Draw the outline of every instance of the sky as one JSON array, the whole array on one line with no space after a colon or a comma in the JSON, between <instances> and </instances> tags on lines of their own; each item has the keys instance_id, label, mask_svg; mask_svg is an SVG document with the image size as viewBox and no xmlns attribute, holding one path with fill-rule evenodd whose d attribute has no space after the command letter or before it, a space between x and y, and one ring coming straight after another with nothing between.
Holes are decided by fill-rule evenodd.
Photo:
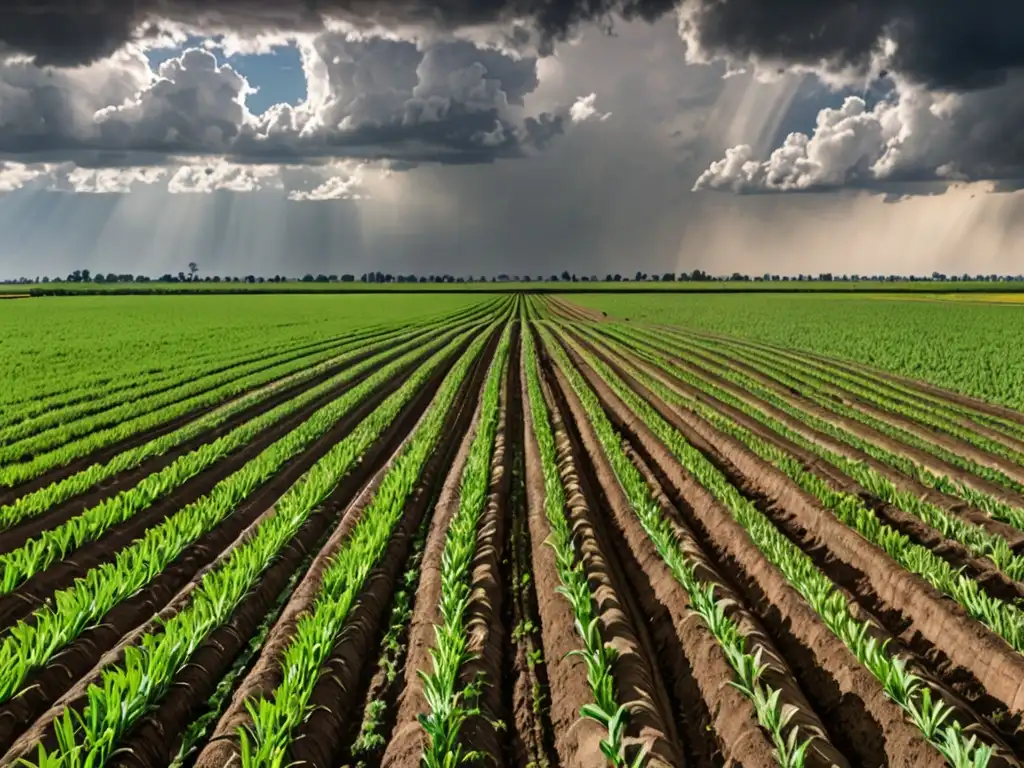
<instances>
[{"instance_id":1,"label":"sky","mask_svg":"<svg viewBox=\"0 0 1024 768\"><path fill-rule=\"evenodd\" d=\"M582 275L703 270L716 274L1024 273L1024 131L1024 7L1015 0L309 0L146 0L89 4L78 0L0 1L0 278L67 275L73 269L158 275L199 263L200 275L391 273L539 276L568 271Z\"/></svg>"}]
</instances>

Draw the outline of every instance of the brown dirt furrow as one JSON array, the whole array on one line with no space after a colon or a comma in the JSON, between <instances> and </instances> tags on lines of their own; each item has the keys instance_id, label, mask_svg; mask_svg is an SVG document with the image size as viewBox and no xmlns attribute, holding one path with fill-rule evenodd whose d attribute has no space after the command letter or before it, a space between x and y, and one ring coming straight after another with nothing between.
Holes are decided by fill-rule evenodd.
<instances>
[{"instance_id":1,"label":"brown dirt furrow","mask_svg":"<svg viewBox=\"0 0 1024 768\"><path fill-rule=\"evenodd\" d=\"M540 629L534 578L530 566L530 535L527 518L525 474L524 411L528 406L520 398L522 372L518 364L520 355L518 351L513 354L510 388L513 409L509 414L509 449L511 456L511 485L509 497L510 530L506 542L506 558L508 565L504 572L506 626L513 628L506 635L506 660L504 691L507 698L506 711L510 713L510 765L518 768L551 768L557 764L552 741L553 734L546 706L549 699L546 665L539 639Z\"/></svg>"},{"instance_id":2,"label":"brown dirt furrow","mask_svg":"<svg viewBox=\"0 0 1024 768\"><path fill-rule=\"evenodd\" d=\"M898 488L961 517L1007 540L1013 548L1024 547L1024 533L1007 524L995 520L980 510L970 506L961 499L937 491L885 464L863 451L817 430L708 369L664 351L661 356L669 362L691 371L784 424L791 429L828 450L864 464L883 476ZM702 401L714 405L718 400L664 373L647 366L642 360L633 361L656 375L667 385L696 396ZM819 415L812 410L815 406L796 396L783 387L775 393L794 407ZM751 429L759 422L722 403L720 408ZM703 360L710 360L702 355L696 355ZM822 460L817 459L819 468Z\"/></svg>"},{"instance_id":3,"label":"brown dirt furrow","mask_svg":"<svg viewBox=\"0 0 1024 768\"><path fill-rule=\"evenodd\" d=\"M511 465L512 453L509 449L510 420L518 418L518 403L510 403L512 370L510 366L501 388L499 422L495 438L490 469L489 491L477 531L477 547L471 571L472 594L467 609L468 651L474 656L462 669L461 681L464 686L481 680L484 687L477 703L482 715L471 717L464 726L463 741L468 750L478 751L496 764L500 764L499 756L507 751L504 747L506 740L494 723L508 720L509 712L505 711L506 696L502 688L506 628L503 622L504 581L508 574L502 563L507 537L507 502L511 486Z\"/></svg>"},{"instance_id":4,"label":"brown dirt furrow","mask_svg":"<svg viewBox=\"0 0 1024 768\"><path fill-rule=\"evenodd\" d=\"M754 497L764 512L789 536L804 548L829 575L860 596L867 586L888 610L898 612L905 623L904 634L919 635L944 654L954 667L962 667L1015 716L1024 704L1024 658L988 629L969 618L961 606L936 591L922 579L893 562L888 556L842 523L784 475L735 440L720 433L686 410L673 408L649 392L645 396L662 415L749 496Z\"/></svg>"},{"instance_id":5,"label":"brown dirt furrow","mask_svg":"<svg viewBox=\"0 0 1024 768\"><path fill-rule=\"evenodd\" d=\"M791 722L798 728L801 740L813 738L807 757L807 766L849 766L847 759L833 744L824 724L801 689L793 672L766 629L746 605L741 593L724 577L701 547L697 539L667 496L651 469L626 441L626 452L645 478L666 519L670 520L674 536L702 582L714 584L717 598L726 600L725 613L735 622L747 640L747 652L760 654L761 661L766 666L761 678L771 689L780 691L783 703L794 708L795 713ZM666 599L661 602L671 606L690 602L688 597L676 581L665 590ZM656 556L652 543L645 539L644 544L652 556ZM665 566L661 579L672 578L671 574ZM635 527L639 528L639 522L634 520Z\"/></svg>"},{"instance_id":6,"label":"brown dirt furrow","mask_svg":"<svg viewBox=\"0 0 1024 768\"><path fill-rule=\"evenodd\" d=\"M862 439L911 460L936 475L943 475L976 490L990 495L1011 506L1024 507L1024 496L993 482L988 481L941 459L927 452L901 442L861 422L841 415L814 403L797 391L793 390L748 364L729 355L724 351L719 351L720 355L730 366L755 379L782 396L797 407L850 432Z\"/></svg>"},{"instance_id":7,"label":"brown dirt furrow","mask_svg":"<svg viewBox=\"0 0 1024 768\"><path fill-rule=\"evenodd\" d=\"M479 412L480 391L497 342L496 333L462 387L458 404L449 411L444 433L448 439L434 450L422 472L418 486L406 503L402 518L381 561L371 574L335 647L325 665L310 702L313 708L306 721L299 726L289 757L296 765L314 768L333 768L343 750L356 736L361 723L360 694L369 686L373 661L380 649L380 638L386 629L384 625L393 592L409 553L412 541L460 447L458 437L468 431L471 421Z\"/></svg>"},{"instance_id":8,"label":"brown dirt furrow","mask_svg":"<svg viewBox=\"0 0 1024 768\"><path fill-rule=\"evenodd\" d=\"M85 544L66 558L53 563L50 567L31 578L13 592L0 597L0 622L12 623L26 617L55 592L68 587L92 568L114 559L119 551L144 535L148 529L160 525L179 510L210 492L216 485L241 468L268 447L301 424L319 409L360 383L356 381L334 390L257 436L255 440L226 457L127 520L111 528L98 539ZM363 416L400 386L409 367L373 393L359 406L357 416ZM345 419L346 423L353 423L353 415Z\"/></svg>"},{"instance_id":9,"label":"brown dirt furrow","mask_svg":"<svg viewBox=\"0 0 1024 768\"><path fill-rule=\"evenodd\" d=\"M223 436L251 419L312 388L369 357L368 352L307 380L284 387L279 391L233 415L224 422L158 456L154 456L133 469L127 470L105 480L97 486L59 505L40 516L28 519L21 524L4 532L0 540L0 555L20 546L27 540L59 525L103 501L131 488L144 478L165 468L180 457ZM299 423L315 410L366 379L374 371L368 371L328 393L297 413L287 417L234 454L250 450L250 446L272 442L274 438L267 440L264 436L270 433L282 434L291 427L278 426L290 422ZM188 494L186 483L174 492ZM374 370L394 357L388 354ZM106 535L111 535L122 528L119 526ZM200 478L193 478L189 483L195 482Z\"/></svg>"},{"instance_id":10,"label":"brown dirt furrow","mask_svg":"<svg viewBox=\"0 0 1024 768\"><path fill-rule=\"evenodd\" d=\"M675 501L675 507L720 572L728 574L772 635L840 750L859 765L941 766L945 764L940 754L934 750L887 696L878 681L857 661L843 643L833 635L785 577L767 560L724 506L677 462L676 458L586 364L579 366L601 400L616 429L625 434ZM698 448L707 443L695 435L683 433Z\"/></svg>"},{"instance_id":11,"label":"brown dirt furrow","mask_svg":"<svg viewBox=\"0 0 1024 768\"><path fill-rule=\"evenodd\" d=\"M583 661L569 654L583 646L575 631L568 630L575 624L569 602L555 591L560 585L553 549L548 543L551 531L544 507L546 496L540 452L534 430L534 414L530 408L526 379L523 375L521 385L521 396L523 404L525 474L527 505L527 526L529 530L532 570L538 603L537 607L541 628L541 639L549 687L550 704L549 713L556 757L563 768L590 768L604 764L599 743L605 732L596 721L579 717L580 707L593 700Z\"/></svg>"},{"instance_id":12,"label":"brown dirt furrow","mask_svg":"<svg viewBox=\"0 0 1024 768\"><path fill-rule=\"evenodd\" d=\"M366 659L377 641L395 581L408 553L409 543L431 498L431 485L449 453L442 447L429 460L420 484L407 504L402 518L378 566L369 574L366 586L353 607L342 634L323 669L309 704L315 708L296 733L289 759L299 764L326 768L341 749L340 737L358 725L362 710L358 709L359 682L369 669ZM258 659L235 692L207 744L195 761L196 768L209 768L235 765L239 759L238 728L252 726L245 702L270 695L282 681L280 661L301 619L310 612L321 590L324 574L338 551L344 546L382 481L413 436L443 376L425 388L423 408L401 425L401 442L389 445L386 461L374 465L375 472L346 510L337 529L314 559L267 638ZM459 430L465 401L479 381L477 373L471 372L448 418L451 430Z\"/></svg>"},{"instance_id":13,"label":"brown dirt furrow","mask_svg":"<svg viewBox=\"0 0 1024 768\"><path fill-rule=\"evenodd\" d=\"M874 496L866 489L835 466L765 426L741 411L675 378L635 356L629 356L629 362L660 381L664 386L684 396L692 397L713 408L800 461L806 469L820 476L835 489L859 497L878 514L880 518L917 542L929 548L956 568L965 568L990 594L1005 600L1024 599L1024 584L1013 581L996 569L993 563L987 559L976 557L963 545L942 535L939 531L912 515ZM586 339L573 334L577 340L612 365L619 355L613 356L604 348L598 349Z\"/></svg>"},{"instance_id":14,"label":"brown dirt furrow","mask_svg":"<svg viewBox=\"0 0 1024 768\"><path fill-rule=\"evenodd\" d=\"M449 469L436 503L422 561L419 586L416 595L416 605L410 625L404 687L400 697L396 722L381 762L382 766L417 767L426 744L425 734L417 719L418 715L429 712L418 671L429 672L433 667L430 652L436 642L434 626L442 624L438 608L441 594L440 566L449 525L458 508L460 486L469 451L478 429L482 398L477 403L469 426L462 438L456 455Z\"/></svg>"},{"instance_id":15,"label":"brown dirt furrow","mask_svg":"<svg viewBox=\"0 0 1024 768\"><path fill-rule=\"evenodd\" d=\"M0 706L0 749L7 747L15 737L101 660L124 645L123 638L172 601L176 601L175 595L190 590L201 572L219 560L225 550L255 519L260 519L279 497L337 442L345 437L375 406L380 399L375 395L293 460L270 482L245 501L219 525L190 547L145 587L110 611L96 626L88 629L55 656L49 664L29 676L22 694ZM364 458L353 474L371 473L422 410L453 361L454 356L443 364L433 378L409 404ZM390 382L385 391L397 384Z\"/></svg>"},{"instance_id":16,"label":"brown dirt furrow","mask_svg":"<svg viewBox=\"0 0 1024 768\"><path fill-rule=\"evenodd\" d=\"M658 666L673 692L676 712L683 732L687 737L686 749L692 762L699 765L715 765L714 750L718 749L727 766L775 765L771 742L759 726L752 706L735 687L727 685L735 676L716 640L690 609L689 597L660 557L635 515L621 488L579 401L558 372L560 383L607 503L613 537L627 545L619 551L632 591L638 596L641 608L654 636ZM708 745L709 730L716 737L714 744Z\"/></svg>"},{"instance_id":17,"label":"brown dirt furrow","mask_svg":"<svg viewBox=\"0 0 1024 768\"><path fill-rule=\"evenodd\" d=\"M619 703L629 706L631 716L626 729L626 743L641 744L648 749L650 765L680 766L683 756L669 698L662 680L654 675L655 645L640 620L645 614L625 590L626 580L616 559L615 548L606 532L597 510L604 509L609 502L601 493L602 489L599 479L587 475L589 465L584 457L594 452L595 446L583 443L581 432L589 424L580 422L579 413L573 409L566 383L549 362L547 366L552 422L558 454L558 468L566 494L569 519L580 557L587 574L605 641L617 650L614 673Z\"/></svg>"}]
</instances>

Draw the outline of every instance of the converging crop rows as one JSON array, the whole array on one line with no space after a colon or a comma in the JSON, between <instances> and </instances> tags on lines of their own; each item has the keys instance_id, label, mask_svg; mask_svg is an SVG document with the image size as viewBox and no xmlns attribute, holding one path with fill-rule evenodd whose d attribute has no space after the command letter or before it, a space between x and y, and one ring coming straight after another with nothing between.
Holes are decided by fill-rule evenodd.
<instances>
[{"instance_id":1,"label":"converging crop rows","mask_svg":"<svg viewBox=\"0 0 1024 768\"><path fill-rule=\"evenodd\" d=\"M1018 766L1024 755L1024 413L849 360L652 319L636 322L556 297L496 294L382 306L372 314L274 315L261 340L228 322L224 346L179 344L122 326L125 348L140 351L117 376L113 346L100 365L62 379L58 354L19 364L0 407L0 768L286 768L454 768L468 764L520 768ZM188 334L222 328L205 309Z\"/></svg>"}]
</instances>

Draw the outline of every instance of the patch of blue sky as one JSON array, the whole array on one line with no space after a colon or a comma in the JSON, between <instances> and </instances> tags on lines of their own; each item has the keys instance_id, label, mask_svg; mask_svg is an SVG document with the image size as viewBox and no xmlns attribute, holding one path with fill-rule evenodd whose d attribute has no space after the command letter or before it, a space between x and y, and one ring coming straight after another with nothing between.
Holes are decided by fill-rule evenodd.
<instances>
[{"instance_id":1,"label":"patch of blue sky","mask_svg":"<svg viewBox=\"0 0 1024 768\"><path fill-rule=\"evenodd\" d=\"M881 101L889 97L892 92L892 83L886 78L882 78L870 84L865 88L849 88L833 90L814 77L807 77L796 92L784 118L776 130L771 146L774 148L780 146L791 132L801 132L810 136L814 133L818 113L825 108L840 109L848 96L858 96L866 102L866 110L872 110Z\"/></svg>"},{"instance_id":2,"label":"patch of blue sky","mask_svg":"<svg viewBox=\"0 0 1024 768\"><path fill-rule=\"evenodd\" d=\"M259 114L276 103L297 104L306 97L306 84L299 51L294 45L275 47L269 54L237 54L226 58L220 50L213 51L220 63L228 62L237 72L243 75L257 92L248 95L247 104L251 112ZM183 50L193 47L203 47L204 38L188 38L180 47L152 49L146 53L153 69L166 60L180 55Z\"/></svg>"}]
</instances>

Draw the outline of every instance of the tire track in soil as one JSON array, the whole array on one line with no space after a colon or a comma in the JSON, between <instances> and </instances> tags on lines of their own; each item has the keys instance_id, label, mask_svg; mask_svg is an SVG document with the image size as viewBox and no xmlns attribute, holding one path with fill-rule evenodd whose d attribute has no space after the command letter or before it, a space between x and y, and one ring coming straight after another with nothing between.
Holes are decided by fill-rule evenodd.
<instances>
[{"instance_id":1,"label":"tire track in soil","mask_svg":"<svg viewBox=\"0 0 1024 768\"><path fill-rule=\"evenodd\" d=\"M162 470L184 455L227 434L253 418L309 390L345 370L361 363L378 351L360 355L330 369L322 374L289 386L229 417L226 421L159 455L149 458L136 467L114 475L88 490L71 498L40 515L27 519L20 524L2 532L0 540L0 554L6 553L22 545L27 540L62 524L71 518L137 484L146 477ZM318 404L302 410L311 412L363 380L381 366L375 368L345 383L316 401ZM249 447L243 446L219 461L224 461ZM198 476L178 488L177 492L185 493L187 485L197 480ZM381 365L385 365L395 357L390 354L381 360ZM256 436L254 442L259 441L267 431ZM279 422L267 428L272 431L278 427ZM50 482L41 482L39 488L46 487ZM245 392L237 397L246 397ZM0 498L0 507L5 503ZM294 418L286 415L285 420ZM259 387L273 384L269 382Z\"/></svg>"},{"instance_id":2,"label":"tire track in soil","mask_svg":"<svg viewBox=\"0 0 1024 768\"><path fill-rule=\"evenodd\" d=\"M396 376L301 454L289 462L274 478L241 504L215 528L192 545L145 587L107 613L94 627L87 630L53 657L48 664L29 675L19 696L0 705L0 750L9 747L17 736L37 718L47 719L56 713L50 705L73 694L83 676L91 676L102 665L119 658L120 649L146 627L153 626L151 617L157 613L166 619L178 612L181 597L191 592L203 574L221 560L240 535L265 516L276 500L337 442L341 440L392 391L401 385L401 378ZM371 449L354 472L364 472L384 458L389 447L395 445L402 432L425 408L434 391L466 345L462 346L449 357Z\"/></svg>"},{"instance_id":3,"label":"tire track in soil","mask_svg":"<svg viewBox=\"0 0 1024 768\"><path fill-rule=\"evenodd\" d=\"M1016 661L1011 648L983 626L971 620L957 603L941 595L917 576L905 570L841 522L783 475L730 437L720 433L688 411L670 407L619 369L615 371L702 453L788 537L804 550L859 608L861 619L869 619L901 642L892 645L894 650L901 646L914 656L908 669L936 685L946 700L964 713L968 720L987 730L990 739L1011 751L1007 743L1019 740L1003 728L985 727L979 714L987 716L1003 708L1004 703L976 679L965 685L965 669L951 670L928 635L955 638L947 644L966 657L974 656L975 642L985 649L980 655L997 660L993 664L975 663L976 668L988 669L1001 688L1015 690L1012 679L1006 679ZM875 583L882 583L885 593L872 591ZM903 613L893 613L895 605L907 606ZM963 637L971 638L966 646Z\"/></svg>"},{"instance_id":4,"label":"tire track in soil","mask_svg":"<svg viewBox=\"0 0 1024 768\"><path fill-rule=\"evenodd\" d=\"M831 633L798 592L762 554L724 506L677 462L675 457L585 363L577 363L602 403L610 420L648 466L718 572L727 573L771 635L840 750L857 765L866 767L884 765L944 767L944 759L906 718L902 710L888 698L877 680L862 666L839 639ZM704 442L684 433L687 440L700 450Z\"/></svg>"},{"instance_id":5,"label":"tire track in soil","mask_svg":"<svg viewBox=\"0 0 1024 768\"><path fill-rule=\"evenodd\" d=\"M359 727L362 710L357 708L363 689L359 682L373 672L368 662L381 635L394 584L407 557L411 541L433 496L432 489L451 457L451 446L445 442L432 454L379 564L371 571L360 597L355 601L340 637L323 667L310 699L311 713L296 730L287 761L318 768L331 768L344 746L340 737ZM211 768L234 764L239 755L238 728L252 725L245 703L253 697L269 695L282 681L280 657L289 644L302 617L311 610L320 591L323 577L335 553L344 545L379 486L413 436L443 376L424 387L429 397L413 419L407 420L396 433L402 437L398 445L389 446L386 460L345 510L339 526L316 557L270 633L254 667L239 686L208 743L195 762L196 768ZM481 362L492 354L497 338L494 334L460 389L455 406L450 410L447 425L454 435L466 427L468 407L479 388ZM452 365L461 353L461 349L452 357Z\"/></svg>"},{"instance_id":6,"label":"tire track in soil","mask_svg":"<svg viewBox=\"0 0 1024 768\"><path fill-rule=\"evenodd\" d=\"M591 586L604 637L618 652L613 668L619 704L629 704L631 711L625 734L625 744L643 744L649 747L648 765L682 765L682 750L665 684L656 673L654 644L640 618L644 615L636 599L626 588L628 583L602 518L596 511L607 508L608 502L585 457L588 451L579 433L581 412L571 410L567 384L556 369L543 345L539 345L543 371L552 399L549 403L561 478L566 491L568 513L573 534Z\"/></svg>"}]
</instances>

